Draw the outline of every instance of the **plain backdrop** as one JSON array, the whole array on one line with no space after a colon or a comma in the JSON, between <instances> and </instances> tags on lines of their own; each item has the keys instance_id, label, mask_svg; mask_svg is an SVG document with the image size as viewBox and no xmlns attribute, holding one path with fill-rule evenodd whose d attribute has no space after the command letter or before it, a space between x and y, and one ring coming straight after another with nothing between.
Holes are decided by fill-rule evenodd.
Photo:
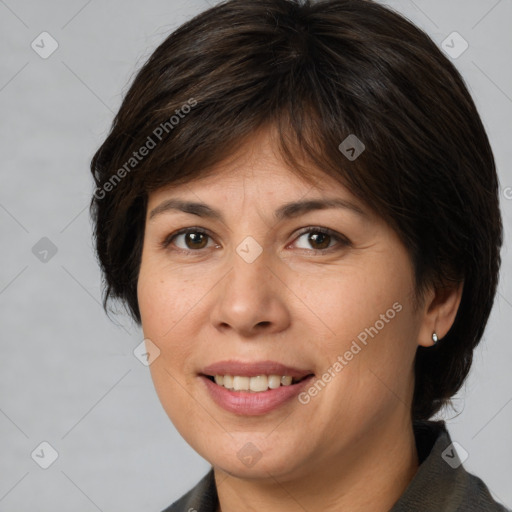
<instances>
[{"instance_id":1,"label":"plain backdrop","mask_svg":"<svg viewBox=\"0 0 512 512\"><path fill-rule=\"evenodd\" d=\"M88 168L93 153L105 137L134 73L169 32L210 5L204 0L147 0L143 2L112 0L0 0L0 150L1 158L0 211L1 260L0 271L0 512L117 511L160 511L195 484L210 467L179 436L164 412L155 394L148 369L133 354L143 335L124 314L112 323L101 309L101 278L93 250L88 206L93 186ZM398 0L386 2L428 32L440 47L455 30L469 46L454 62L470 87L490 137L499 169L505 236L502 277L494 310L467 383L454 400L457 411L445 412L451 435L469 455L464 467L482 478L497 499L512 507L512 390L510 333L512 326L512 261L508 248L512 225L512 66L512 0ZM462 49L465 43L456 36L455 48ZM58 48L50 56L44 55L58 43ZM58 457L47 469L40 468Z\"/></svg>"}]
</instances>

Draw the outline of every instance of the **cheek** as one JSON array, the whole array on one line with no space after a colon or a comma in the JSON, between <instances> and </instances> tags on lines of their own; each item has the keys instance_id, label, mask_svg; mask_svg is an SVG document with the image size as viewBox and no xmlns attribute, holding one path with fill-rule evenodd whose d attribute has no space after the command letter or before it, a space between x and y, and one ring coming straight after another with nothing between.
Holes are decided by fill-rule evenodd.
<instances>
[{"instance_id":1,"label":"cheek","mask_svg":"<svg viewBox=\"0 0 512 512\"><path fill-rule=\"evenodd\" d=\"M322 363L322 370L334 373L333 384L328 384L330 398L326 402L336 410L343 404L342 410L351 410L359 420L373 408L376 401L383 404L396 394L406 400L410 389L414 356L419 325L411 300L413 288L412 272L405 272L409 265L405 254L397 253L395 257L364 264L345 266L335 275L304 279L297 292L320 319L325 333L315 344Z\"/></svg>"},{"instance_id":2,"label":"cheek","mask_svg":"<svg viewBox=\"0 0 512 512\"><path fill-rule=\"evenodd\" d=\"M198 413L187 391L193 380L192 373L189 368L191 358L197 349L195 344L198 337L194 329L194 307L204 294L192 280L175 271L171 272L155 262L146 261L141 266L137 288L144 337L150 339L160 350L160 354L149 367L154 386L161 403L170 419L180 431L186 432L188 423Z\"/></svg>"},{"instance_id":3,"label":"cheek","mask_svg":"<svg viewBox=\"0 0 512 512\"><path fill-rule=\"evenodd\" d=\"M316 318L315 322L320 326L327 336L326 349L337 348L340 342L352 340L365 331L378 323L377 327L379 331L390 330L389 325L398 326L405 316L410 316L410 311L404 315L396 310L405 308L410 299L412 284L411 276L402 270L408 265L407 260L395 262L390 258L383 261L377 257L373 259L369 258L351 264L345 263L336 267L322 269L316 272L294 272L289 281L288 286L310 312L309 317Z\"/></svg>"},{"instance_id":4,"label":"cheek","mask_svg":"<svg viewBox=\"0 0 512 512\"><path fill-rule=\"evenodd\" d=\"M144 333L149 337L153 336L159 339L168 338L172 330L182 321L188 321L189 316L213 284L212 278L204 273L186 271L178 267L171 267L156 258L148 258L142 262L137 286L138 300Z\"/></svg>"},{"instance_id":5,"label":"cheek","mask_svg":"<svg viewBox=\"0 0 512 512\"><path fill-rule=\"evenodd\" d=\"M200 299L200 292L197 287L191 286L187 279L177 277L170 272L163 271L149 263L141 266L137 288L142 327L145 338L149 338L160 350L160 355L150 367L158 392L160 387L159 383L163 381L165 385L174 387L169 375L165 375L167 369L172 373L186 361L194 349L194 333L189 331L184 340L184 333L179 330L184 325L193 326L189 319L195 305ZM161 374L157 379L157 373Z\"/></svg>"}]
</instances>

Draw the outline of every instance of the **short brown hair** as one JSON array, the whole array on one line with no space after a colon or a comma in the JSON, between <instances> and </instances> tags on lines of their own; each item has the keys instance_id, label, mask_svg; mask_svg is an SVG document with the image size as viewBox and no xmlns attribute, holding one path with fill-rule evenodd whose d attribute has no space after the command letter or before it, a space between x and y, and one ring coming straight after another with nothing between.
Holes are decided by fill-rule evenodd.
<instances>
[{"instance_id":1,"label":"short brown hair","mask_svg":"<svg viewBox=\"0 0 512 512\"><path fill-rule=\"evenodd\" d=\"M104 277L104 308L111 299L121 299L138 325L141 321L137 298L137 283L142 251L148 193L164 185L184 183L205 175L247 137L266 126L276 128L283 158L298 175L308 179L308 164L337 179L389 223L397 232L413 260L418 296L430 285L464 282L462 300L452 329L434 348L418 348L415 367L415 386L412 419L428 419L457 392L470 370L473 350L481 339L490 313L498 282L502 228L498 196L499 185L490 144L476 108L460 74L426 34L391 9L367 0L228 0L199 15L176 30L154 52L136 76L114 120L109 135L93 157L90 167L97 185L91 203L97 253ZM351 162L337 147L352 133L366 145L363 153Z\"/></svg>"}]
</instances>

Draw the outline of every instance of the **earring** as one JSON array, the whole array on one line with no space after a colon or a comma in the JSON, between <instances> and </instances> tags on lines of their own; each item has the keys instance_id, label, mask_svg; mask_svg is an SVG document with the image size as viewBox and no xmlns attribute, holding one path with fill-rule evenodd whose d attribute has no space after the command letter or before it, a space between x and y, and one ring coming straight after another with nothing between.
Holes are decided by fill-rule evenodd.
<instances>
[{"instance_id":1,"label":"earring","mask_svg":"<svg viewBox=\"0 0 512 512\"><path fill-rule=\"evenodd\" d=\"M437 345L438 340L438 336L436 332L433 332L432 336L432 340L435 346L436 343Z\"/></svg>"}]
</instances>

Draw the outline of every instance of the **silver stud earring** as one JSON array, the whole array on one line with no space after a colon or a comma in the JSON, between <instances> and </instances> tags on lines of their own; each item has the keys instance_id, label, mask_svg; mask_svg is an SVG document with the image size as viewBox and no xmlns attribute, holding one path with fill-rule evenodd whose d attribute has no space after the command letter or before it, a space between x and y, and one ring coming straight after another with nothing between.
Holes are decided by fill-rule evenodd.
<instances>
[{"instance_id":1,"label":"silver stud earring","mask_svg":"<svg viewBox=\"0 0 512 512\"><path fill-rule=\"evenodd\" d=\"M436 332L433 332L432 336L432 340L435 346L436 343L437 345L438 340L438 336Z\"/></svg>"}]
</instances>

